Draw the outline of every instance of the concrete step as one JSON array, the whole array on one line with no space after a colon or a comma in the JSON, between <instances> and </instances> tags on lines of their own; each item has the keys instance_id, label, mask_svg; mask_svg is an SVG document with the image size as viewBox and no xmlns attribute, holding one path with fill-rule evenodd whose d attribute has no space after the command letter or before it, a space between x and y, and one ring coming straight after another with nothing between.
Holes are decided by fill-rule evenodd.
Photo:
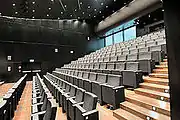
<instances>
[{"instance_id":1,"label":"concrete step","mask_svg":"<svg viewBox=\"0 0 180 120\"><path fill-rule=\"evenodd\" d=\"M161 85L149 83L143 82L145 83L141 83L140 86L141 88L148 89L155 91L162 92L169 93L169 86L163 85Z\"/></svg>"},{"instance_id":2,"label":"concrete step","mask_svg":"<svg viewBox=\"0 0 180 120\"><path fill-rule=\"evenodd\" d=\"M113 116L117 118L119 120L143 120L143 119L125 110L122 109L118 109L113 112Z\"/></svg>"},{"instance_id":3,"label":"concrete step","mask_svg":"<svg viewBox=\"0 0 180 120\"><path fill-rule=\"evenodd\" d=\"M159 78L163 78L168 79L168 74L164 74L156 73L152 73L148 75L151 77Z\"/></svg>"},{"instance_id":4,"label":"concrete step","mask_svg":"<svg viewBox=\"0 0 180 120\"><path fill-rule=\"evenodd\" d=\"M170 101L170 97L169 93L165 93L151 90L142 88L138 88L134 90L135 92L135 93L149 97L159 100L165 101L168 102Z\"/></svg>"},{"instance_id":5,"label":"concrete step","mask_svg":"<svg viewBox=\"0 0 180 120\"><path fill-rule=\"evenodd\" d=\"M144 82L145 82L157 84L161 85L165 85L168 86L169 84L169 79L157 78L146 76L144 78L143 76Z\"/></svg>"},{"instance_id":6,"label":"concrete step","mask_svg":"<svg viewBox=\"0 0 180 120\"><path fill-rule=\"evenodd\" d=\"M126 101L126 102L121 103L120 106L122 109L127 111L139 117L140 117L145 120L170 120L170 117L156 112L151 110L145 109L147 108L141 107L139 106Z\"/></svg>"}]
</instances>

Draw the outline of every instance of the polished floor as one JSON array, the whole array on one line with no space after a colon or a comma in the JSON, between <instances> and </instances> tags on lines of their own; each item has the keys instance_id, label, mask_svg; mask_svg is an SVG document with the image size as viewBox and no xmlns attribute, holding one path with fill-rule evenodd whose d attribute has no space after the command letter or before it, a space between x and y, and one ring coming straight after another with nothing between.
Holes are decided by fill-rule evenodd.
<instances>
[{"instance_id":1,"label":"polished floor","mask_svg":"<svg viewBox=\"0 0 180 120\"><path fill-rule=\"evenodd\" d=\"M0 103L3 99L2 96L7 93L8 90L12 87L14 83L3 83L5 84L1 84L0 87Z\"/></svg>"},{"instance_id":2,"label":"polished floor","mask_svg":"<svg viewBox=\"0 0 180 120\"><path fill-rule=\"evenodd\" d=\"M17 107L17 110L15 111L15 115L13 119L14 120L30 120L31 112L31 106L32 90L32 83L31 81L27 81L26 84L26 85L22 94L21 98Z\"/></svg>"}]
</instances>

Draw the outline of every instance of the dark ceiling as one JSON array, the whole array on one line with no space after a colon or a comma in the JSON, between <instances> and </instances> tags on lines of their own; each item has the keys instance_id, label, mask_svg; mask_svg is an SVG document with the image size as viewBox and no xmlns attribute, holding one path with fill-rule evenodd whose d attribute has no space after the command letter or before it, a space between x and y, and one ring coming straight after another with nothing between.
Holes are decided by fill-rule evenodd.
<instances>
[{"instance_id":1,"label":"dark ceiling","mask_svg":"<svg viewBox=\"0 0 180 120\"><path fill-rule=\"evenodd\" d=\"M23 17L28 18L47 19L75 19L92 20L92 19L98 22L121 8L125 5L126 5L133 0L4 0L0 2L0 14L4 16L8 16Z\"/></svg>"}]
</instances>

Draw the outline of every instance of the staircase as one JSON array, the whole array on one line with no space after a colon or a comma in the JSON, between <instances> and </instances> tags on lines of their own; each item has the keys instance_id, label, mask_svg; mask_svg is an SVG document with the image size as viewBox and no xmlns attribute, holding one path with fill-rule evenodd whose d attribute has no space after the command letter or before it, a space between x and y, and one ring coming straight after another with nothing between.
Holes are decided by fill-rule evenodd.
<instances>
[{"instance_id":1,"label":"staircase","mask_svg":"<svg viewBox=\"0 0 180 120\"><path fill-rule=\"evenodd\" d=\"M168 70L167 59L164 59L163 62L159 63L161 64L155 67L157 68L153 70L153 73L152 73L148 76L143 77L144 81L144 82L139 85L141 86L133 91L135 92L130 93L126 93L126 101L120 104L120 109L118 109L113 112L113 116L120 120L170 120L170 101L169 88L168 83L169 85L168 74Z\"/></svg>"}]
</instances>

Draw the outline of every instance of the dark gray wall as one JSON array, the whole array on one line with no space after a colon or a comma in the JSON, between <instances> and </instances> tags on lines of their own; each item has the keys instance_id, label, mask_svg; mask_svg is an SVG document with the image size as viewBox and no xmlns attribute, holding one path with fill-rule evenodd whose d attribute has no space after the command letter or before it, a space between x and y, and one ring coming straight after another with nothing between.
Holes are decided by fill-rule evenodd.
<instances>
[{"instance_id":1,"label":"dark gray wall","mask_svg":"<svg viewBox=\"0 0 180 120\"><path fill-rule=\"evenodd\" d=\"M168 60L168 68L169 76L170 94L171 113L171 120L179 120L180 118L180 101L179 97L180 93L180 13L179 15L180 8L178 3L172 0L163 0L164 8L164 18L166 29L167 44Z\"/></svg>"},{"instance_id":2,"label":"dark gray wall","mask_svg":"<svg viewBox=\"0 0 180 120\"><path fill-rule=\"evenodd\" d=\"M66 21L58 20L33 20L17 19L13 19L1 18L0 21L0 61L1 59L0 66L1 70L0 71L0 79L8 81L14 81L19 72L18 67L23 62L29 62L30 59L34 59L36 62L40 62L44 74L47 71L52 71L56 67L61 67L65 63L67 63L87 53L87 49L88 43L87 37L91 33L91 29L90 25L84 22L70 20ZM7 67L9 66L13 67L11 72L7 72ZM12 60L7 62L7 56L12 56ZM74 50L74 54L70 54L70 50ZM59 52L55 53L56 47Z\"/></svg>"}]
</instances>

